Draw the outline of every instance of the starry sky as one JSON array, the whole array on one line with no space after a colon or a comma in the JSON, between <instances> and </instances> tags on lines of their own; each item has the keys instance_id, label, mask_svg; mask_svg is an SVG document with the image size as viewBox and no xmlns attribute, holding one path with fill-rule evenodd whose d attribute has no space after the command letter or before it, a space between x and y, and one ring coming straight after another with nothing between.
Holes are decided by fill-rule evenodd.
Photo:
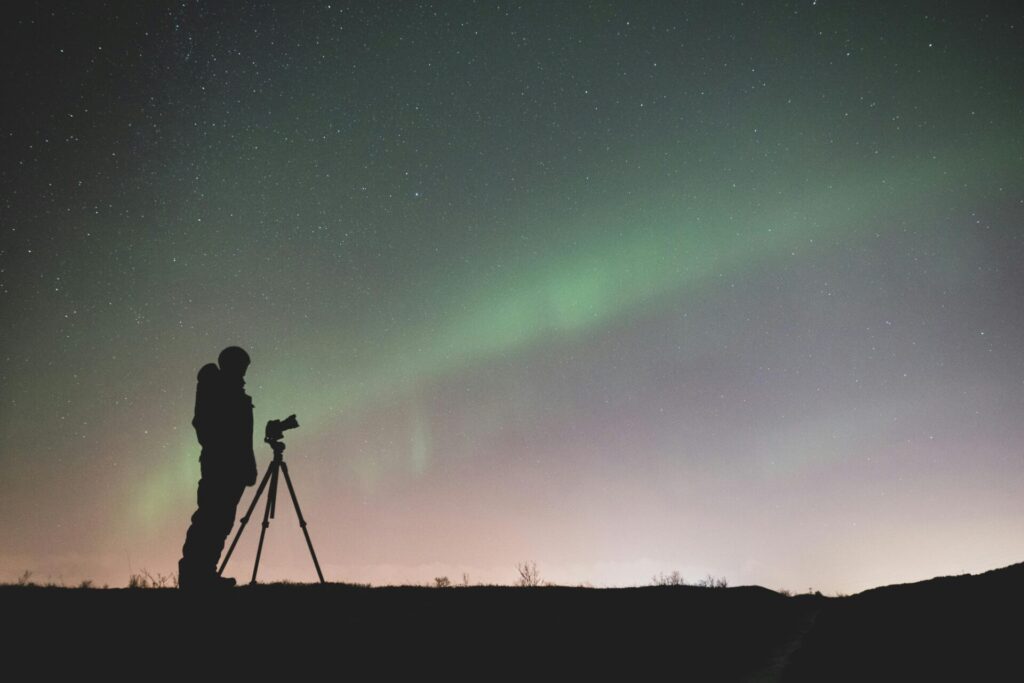
<instances>
[{"instance_id":1,"label":"starry sky","mask_svg":"<svg viewBox=\"0 0 1024 683\"><path fill-rule=\"evenodd\" d=\"M124 585L132 572L173 573L195 503L199 449L191 423L197 370L234 343L252 356L245 387L254 401L260 476L272 456L261 438L264 422L296 413L301 427L286 434L286 458L327 580L374 583L515 582L518 562L533 561L545 581L600 586L644 585L662 571L793 590L843 591L1004 566L1024 559L1024 49L1024 16L1007 3L923 2L326 2L37 3L6 9L0 27L5 99L0 129L0 582L30 571L37 580ZM261 579L315 580L315 571L284 493L261 562ZM248 527L226 573L249 580L259 520Z\"/></svg>"}]
</instances>

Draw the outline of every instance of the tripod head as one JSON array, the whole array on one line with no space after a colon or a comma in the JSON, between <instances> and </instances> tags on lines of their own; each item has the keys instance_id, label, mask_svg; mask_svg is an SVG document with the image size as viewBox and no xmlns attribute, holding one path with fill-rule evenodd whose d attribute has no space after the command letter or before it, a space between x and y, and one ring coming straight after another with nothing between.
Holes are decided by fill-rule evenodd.
<instances>
[{"instance_id":1,"label":"tripod head","mask_svg":"<svg viewBox=\"0 0 1024 683\"><path fill-rule=\"evenodd\" d=\"M283 432L289 429L297 428L299 426L295 414L293 414L283 420L271 420L267 422L265 429L265 436L264 441L270 445L273 451L275 459L281 459L283 451L285 450L285 445L281 439L283 439Z\"/></svg>"}]
</instances>

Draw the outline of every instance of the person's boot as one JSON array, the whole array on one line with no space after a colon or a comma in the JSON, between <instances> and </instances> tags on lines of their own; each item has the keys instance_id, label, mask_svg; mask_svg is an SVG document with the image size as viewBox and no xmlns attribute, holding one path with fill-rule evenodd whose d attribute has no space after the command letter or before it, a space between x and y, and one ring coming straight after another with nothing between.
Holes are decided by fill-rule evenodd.
<instances>
[{"instance_id":1,"label":"person's boot","mask_svg":"<svg viewBox=\"0 0 1024 683\"><path fill-rule=\"evenodd\" d=\"M232 577L227 577L219 575L215 575L214 580L216 587L221 588L231 588L237 585L236 579Z\"/></svg>"},{"instance_id":2,"label":"person's boot","mask_svg":"<svg viewBox=\"0 0 1024 683\"><path fill-rule=\"evenodd\" d=\"M221 576L211 569L204 571L193 568L182 559L179 563L178 588L184 590L205 590L234 587L237 583L234 578Z\"/></svg>"},{"instance_id":3,"label":"person's boot","mask_svg":"<svg viewBox=\"0 0 1024 683\"><path fill-rule=\"evenodd\" d=\"M185 561L183 557L178 564L179 569L178 574L178 580L177 584L179 589L186 590L194 588L194 582L195 573Z\"/></svg>"}]
</instances>

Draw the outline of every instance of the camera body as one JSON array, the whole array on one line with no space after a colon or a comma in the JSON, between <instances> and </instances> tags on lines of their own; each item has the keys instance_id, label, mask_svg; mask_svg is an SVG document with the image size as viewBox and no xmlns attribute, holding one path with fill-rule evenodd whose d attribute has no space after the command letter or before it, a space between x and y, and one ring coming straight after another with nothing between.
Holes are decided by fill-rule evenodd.
<instances>
[{"instance_id":1,"label":"camera body","mask_svg":"<svg viewBox=\"0 0 1024 683\"><path fill-rule=\"evenodd\" d=\"M283 438L283 432L287 430L299 427L295 414L293 414L282 420L271 420L267 422L265 430L265 442L274 442Z\"/></svg>"}]
</instances>

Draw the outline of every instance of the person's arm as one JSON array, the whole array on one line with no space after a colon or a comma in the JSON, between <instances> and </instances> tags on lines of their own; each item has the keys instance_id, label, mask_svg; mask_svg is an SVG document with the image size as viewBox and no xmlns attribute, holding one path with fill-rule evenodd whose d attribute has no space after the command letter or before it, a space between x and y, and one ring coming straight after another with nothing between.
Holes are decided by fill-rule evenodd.
<instances>
[{"instance_id":1,"label":"person's arm","mask_svg":"<svg viewBox=\"0 0 1024 683\"><path fill-rule=\"evenodd\" d=\"M251 397L247 397L248 402L247 415L247 430L248 434L246 442L246 452L243 456L242 461L243 468L242 475L242 479L247 486L254 485L258 476L254 450L253 447L253 436L254 424L253 405Z\"/></svg>"}]
</instances>

